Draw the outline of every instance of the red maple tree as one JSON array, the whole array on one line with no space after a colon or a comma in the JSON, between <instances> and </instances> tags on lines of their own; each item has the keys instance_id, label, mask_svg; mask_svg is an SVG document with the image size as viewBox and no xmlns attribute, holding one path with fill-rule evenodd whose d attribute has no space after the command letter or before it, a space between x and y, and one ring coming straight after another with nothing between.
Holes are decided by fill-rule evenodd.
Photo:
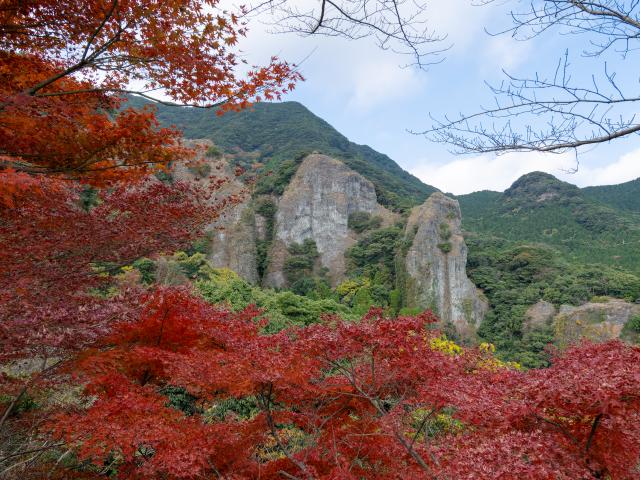
<instances>
[{"instance_id":1,"label":"red maple tree","mask_svg":"<svg viewBox=\"0 0 640 480\"><path fill-rule=\"evenodd\" d=\"M240 109L261 98L277 98L302 78L295 68L273 57L267 66L249 68L243 76L237 72L242 63L233 50L239 38L247 33L240 18L242 11L233 14L220 8L218 0L28 0L5 0L0 6L0 178L3 194L16 188L15 172L55 175L65 179L74 178L102 185L139 176L184 157L187 150L180 146L178 131L159 128L152 111L127 109L118 113L126 93L152 98L160 93L178 103L205 107L220 106L220 111Z\"/></svg>"},{"instance_id":2,"label":"red maple tree","mask_svg":"<svg viewBox=\"0 0 640 480\"><path fill-rule=\"evenodd\" d=\"M87 385L86 394L93 398L90 408L79 408L59 415L51 426L60 439L76 447L80 458L101 466L109 456L122 478L323 478L327 479L400 478L512 479L531 478L637 478L640 453L640 349L615 342L582 345L566 351L549 369L523 372L504 366L483 349L450 349L438 332L429 328L436 320L431 314L390 319L373 310L358 323L347 323L328 317L322 324L264 335L252 309L235 314L205 303L183 289L160 289L150 294L148 306L137 321L121 323L101 347L88 351L67 368ZM192 401L189 409L170 398L176 389Z\"/></svg>"},{"instance_id":3,"label":"red maple tree","mask_svg":"<svg viewBox=\"0 0 640 480\"><path fill-rule=\"evenodd\" d=\"M151 256L187 247L236 197L229 197L213 201L212 196L221 182L213 182L211 192L198 186L177 182L169 185L156 180L136 187L120 187L99 193L94 208L81 208L79 196L81 190L45 177L31 179L31 195L22 197L12 208L0 208L0 237L3 247L0 253L0 317L0 360L39 356L55 357L72 347L75 351L104 331L106 320L128 304L120 297L114 298L100 294L100 289L113 284L113 276L124 266L144 256ZM119 295L124 295L128 290L120 288Z\"/></svg>"},{"instance_id":4,"label":"red maple tree","mask_svg":"<svg viewBox=\"0 0 640 480\"><path fill-rule=\"evenodd\" d=\"M183 147L178 130L160 128L151 109L135 110L123 107L128 93L150 98L160 93L178 103L208 108L218 106L220 112L244 108L256 99L277 97L302 79L292 66L273 57L265 67L244 68L234 51L238 38L247 32L240 15L222 9L216 0L61 0L7 0L0 3L0 236L3 247L0 257L0 342L2 359L58 355L68 346L76 349L105 329L104 324L129 302L87 295L105 281L96 269L101 265L121 266L151 252L167 252L187 245L214 219L225 204L212 202L196 187L177 184L170 186L146 180L150 173L170 168L173 163L191 159L196 149ZM82 183L102 188L100 204L88 212L77 206Z\"/></svg>"},{"instance_id":5,"label":"red maple tree","mask_svg":"<svg viewBox=\"0 0 640 480\"><path fill-rule=\"evenodd\" d=\"M188 246L232 199L216 200L200 187L181 184L166 185L149 178L150 174L191 158L196 151L181 144L180 131L159 127L152 109L135 110L125 107L126 95L136 95L206 108L217 107L219 112L241 109L263 98L277 98L302 78L293 66L273 58L263 67L245 67L235 52L238 38L246 33L241 11L234 13L221 9L218 0L8 0L0 2L0 244L0 361L38 358L49 375L52 371L50 359L56 363L107 333L110 324L130 317L142 304L136 285L123 285L114 294L108 288L118 268L151 253L165 253ZM0 433L29 385L46 379L41 375L22 375L22 381L1 372L2 401L10 400L0 416ZM77 200L85 184L99 188L95 207L83 210Z\"/></svg>"}]
</instances>

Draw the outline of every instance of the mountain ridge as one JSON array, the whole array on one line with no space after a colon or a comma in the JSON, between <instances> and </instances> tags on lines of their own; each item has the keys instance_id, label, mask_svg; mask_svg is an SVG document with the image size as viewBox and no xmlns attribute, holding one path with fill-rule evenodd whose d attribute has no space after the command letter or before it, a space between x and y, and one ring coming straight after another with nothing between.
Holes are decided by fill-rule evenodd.
<instances>
[{"instance_id":1,"label":"mountain ridge","mask_svg":"<svg viewBox=\"0 0 640 480\"><path fill-rule=\"evenodd\" d=\"M619 189L596 188L583 189L543 172L532 172L522 176L502 193L486 191L457 196L463 215L463 225L466 231L476 234L493 236L517 243L527 242L549 245L561 251L568 257L584 263L599 263L612 266L621 266L639 273L640 269L640 219L632 203L627 202L631 195L619 196L618 204L628 205L626 209L617 207L615 197L610 192L619 193Z\"/></svg>"},{"instance_id":2,"label":"mountain ridge","mask_svg":"<svg viewBox=\"0 0 640 480\"><path fill-rule=\"evenodd\" d=\"M352 142L328 123L297 102L260 102L241 112L229 112L221 116L213 110L184 107L170 107L131 97L127 104L135 109L151 104L157 109L156 116L162 126L175 126L182 130L185 137L192 139L209 139L225 151L233 164L250 170L260 163L262 176L257 186L264 193L282 193L282 183L287 181L304 156L315 151L337 158L375 184L380 202L397 210L405 210L423 202L432 193L439 190L425 183L400 167L394 160L366 145L360 145Z\"/></svg>"}]
</instances>

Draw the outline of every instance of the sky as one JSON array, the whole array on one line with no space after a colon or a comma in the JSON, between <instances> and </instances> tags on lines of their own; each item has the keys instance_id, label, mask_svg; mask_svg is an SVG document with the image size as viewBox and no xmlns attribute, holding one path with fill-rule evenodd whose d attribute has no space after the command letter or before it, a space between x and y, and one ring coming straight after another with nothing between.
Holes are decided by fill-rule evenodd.
<instances>
[{"instance_id":1,"label":"sky","mask_svg":"<svg viewBox=\"0 0 640 480\"><path fill-rule=\"evenodd\" d=\"M425 70L404 67L407 58L389 51L381 51L370 38L354 41L338 38L272 33L273 28L259 19L252 19L248 36L239 44L249 64L263 64L274 54L293 63L299 63L306 80L282 100L299 101L354 142L367 145L388 155L406 170L443 191L458 194L487 189L502 191L523 174L537 170L544 171L578 186L617 184L640 177L640 137L619 140L580 152L577 172L571 173L577 165L575 154L512 153L504 155L461 155L450 152L449 147L410 133L431 127L430 114L438 117L476 112L481 105L490 105L493 98L485 82L496 84L504 78L503 70L515 75L532 76L537 72L552 73L559 58L568 50L573 76L589 79L593 73L602 71L602 62L582 55L586 39L582 37L559 35L555 31L528 41L519 41L507 35L491 36L485 30L496 31L510 25L508 15L513 1L507 0L486 6L474 6L471 0L430 0L428 12L430 27L439 34L448 35L445 44L451 46L444 56L444 61ZM614 52L605 58L611 68L620 70L620 77L637 89L637 79L622 57Z\"/></svg>"}]
</instances>

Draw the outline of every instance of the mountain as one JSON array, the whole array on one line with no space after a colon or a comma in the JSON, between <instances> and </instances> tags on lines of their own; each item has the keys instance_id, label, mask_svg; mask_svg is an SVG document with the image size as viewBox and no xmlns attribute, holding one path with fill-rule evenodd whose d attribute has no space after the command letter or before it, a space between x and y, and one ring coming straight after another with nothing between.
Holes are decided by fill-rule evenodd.
<instances>
[{"instance_id":1,"label":"mountain","mask_svg":"<svg viewBox=\"0 0 640 480\"><path fill-rule=\"evenodd\" d=\"M614 303L608 304L609 296L636 302L640 295L640 222L634 209L633 182L620 188L601 187L582 189L542 172L532 172L519 178L504 192L482 191L456 197L460 204L465 237L469 250L467 266L467 275L485 294L489 302L489 309L478 332L480 337L495 344L501 356L529 367L544 366L548 360L544 346L550 342L560 345L567 340L560 332L569 331L565 313L573 306L585 305L590 302L607 302L604 307L590 308L595 312L588 324L589 338L598 339L598 328L617 330L616 321L625 322L616 316ZM540 310L551 311L541 320L536 312ZM613 323L602 322L611 315Z\"/></svg>"},{"instance_id":2,"label":"mountain","mask_svg":"<svg viewBox=\"0 0 640 480\"><path fill-rule=\"evenodd\" d=\"M186 138L210 140L223 149L232 163L248 169L257 163L263 164L257 186L258 192L281 194L296 168L304 156L315 151L340 159L348 166L374 183L379 202L396 210L404 210L421 203L437 189L425 184L416 177L403 170L395 161L365 145L359 145L350 141L326 122L297 102L266 103L257 103L249 109L238 113L230 112L219 117L214 110L156 105L158 118L162 126L175 126L182 130ZM131 107L138 108L151 103L137 98L131 98L128 103Z\"/></svg>"},{"instance_id":3,"label":"mountain","mask_svg":"<svg viewBox=\"0 0 640 480\"><path fill-rule=\"evenodd\" d=\"M503 193L485 191L458 196L463 216L464 229L475 234L492 236L519 243L523 242L545 244L558 249L567 259L585 263L599 263L612 266L621 266L640 273L640 218L633 193L640 185L638 181L613 187L596 187L582 189L542 172L532 172L521 177Z\"/></svg>"},{"instance_id":4,"label":"mountain","mask_svg":"<svg viewBox=\"0 0 640 480\"><path fill-rule=\"evenodd\" d=\"M311 298L337 300L364 315L372 306L386 307L394 313L431 309L439 315L443 325L461 338L472 340L489 306L485 298L466 275L467 248L462 237L460 212L458 202L437 192L422 204L411 209L408 218L379 204L373 183L338 160L322 154L310 154L305 157L281 196L253 194L227 209L224 216L211 226L207 248L201 250L213 267L234 270L245 282L276 290L286 289ZM235 191L242 188L223 158L204 155L201 161L210 168L196 170L180 164L173 172L174 178L209 182L206 171L226 172Z\"/></svg>"},{"instance_id":5,"label":"mountain","mask_svg":"<svg viewBox=\"0 0 640 480\"><path fill-rule=\"evenodd\" d=\"M640 178L617 185L595 186L582 189L584 195L592 200L597 201L608 206L629 212L634 212L640 214Z\"/></svg>"},{"instance_id":6,"label":"mountain","mask_svg":"<svg viewBox=\"0 0 640 480\"><path fill-rule=\"evenodd\" d=\"M504 192L483 191L448 199L406 172L387 156L353 143L298 102L259 104L247 111L219 116L208 110L157 106L160 124L180 127L187 138L208 140L207 162L223 162L230 176L239 165L247 172L233 182L256 181L251 195L220 220L223 229L215 229L202 251L215 268L232 269L253 286L274 287L300 296L295 302L278 297L288 312L298 309L302 297L330 314L339 305L357 316L378 305L393 313L412 314L431 307L444 319L449 337L465 341L485 340L494 344L500 357L530 367L548 365L548 343L562 344L556 329L570 308L589 304L595 320L608 334L628 321L616 314L617 310L632 312L632 304L640 299L640 211L636 194L640 181L614 186L582 189L540 171L524 175ZM610 298L620 299L624 308L598 306ZM251 304L246 284L237 294ZM612 323L601 323L601 316L612 316ZM135 107L145 103L132 99Z\"/></svg>"}]
</instances>

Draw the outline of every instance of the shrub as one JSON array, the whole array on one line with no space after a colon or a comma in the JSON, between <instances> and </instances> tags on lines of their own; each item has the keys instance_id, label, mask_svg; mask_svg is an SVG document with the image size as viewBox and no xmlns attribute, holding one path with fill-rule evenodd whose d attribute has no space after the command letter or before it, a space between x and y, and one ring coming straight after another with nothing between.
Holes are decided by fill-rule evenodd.
<instances>
[{"instance_id":1,"label":"shrub","mask_svg":"<svg viewBox=\"0 0 640 480\"><path fill-rule=\"evenodd\" d=\"M152 284L155 280L155 276L156 266L155 262L148 258L140 258L131 265L140 272L141 277L141 281L146 284Z\"/></svg>"},{"instance_id":2,"label":"shrub","mask_svg":"<svg viewBox=\"0 0 640 480\"><path fill-rule=\"evenodd\" d=\"M447 254L451 252L452 248L452 246L450 242L442 242L437 245L437 247L445 254Z\"/></svg>"},{"instance_id":3,"label":"shrub","mask_svg":"<svg viewBox=\"0 0 640 480\"><path fill-rule=\"evenodd\" d=\"M288 247L289 257L285 261L283 269L287 281L290 286L297 283L302 279L312 277L315 263L319 255L315 241L312 239L305 239L302 244L293 243Z\"/></svg>"},{"instance_id":4,"label":"shrub","mask_svg":"<svg viewBox=\"0 0 640 480\"><path fill-rule=\"evenodd\" d=\"M223 154L222 150L216 146L214 145L215 146L210 146L207 150L205 154L206 157L213 158L218 158L222 156Z\"/></svg>"},{"instance_id":5,"label":"shrub","mask_svg":"<svg viewBox=\"0 0 640 480\"><path fill-rule=\"evenodd\" d=\"M358 211L349 215L348 220L348 227L357 233L361 233L367 230L379 229L382 223L382 218L378 216L374 216L372 217L370 213L362 211Z\"/></svg>"},{"instance_id":6,"label":"shrub","mask_svg":"<svg viewBox=\"0 0 640 480\"><path fill-rule=\"evenodd\" d=\"M628 321L626 325L629 330L635 333L639 333L640 335L640 315L636 315L631 317Z\"/></svg>"},{"instance_id":7,"label":"shrub","mask_svg":"<svg viewBox=\"0 0 640 480\"><path fill-rule=\"evenodd\" d=\"M452 233L450 227L448 223L444 222L440 224L439 229L440 238L445 241L449 240L451 237Z\"/></svg>"}]
</instances>

